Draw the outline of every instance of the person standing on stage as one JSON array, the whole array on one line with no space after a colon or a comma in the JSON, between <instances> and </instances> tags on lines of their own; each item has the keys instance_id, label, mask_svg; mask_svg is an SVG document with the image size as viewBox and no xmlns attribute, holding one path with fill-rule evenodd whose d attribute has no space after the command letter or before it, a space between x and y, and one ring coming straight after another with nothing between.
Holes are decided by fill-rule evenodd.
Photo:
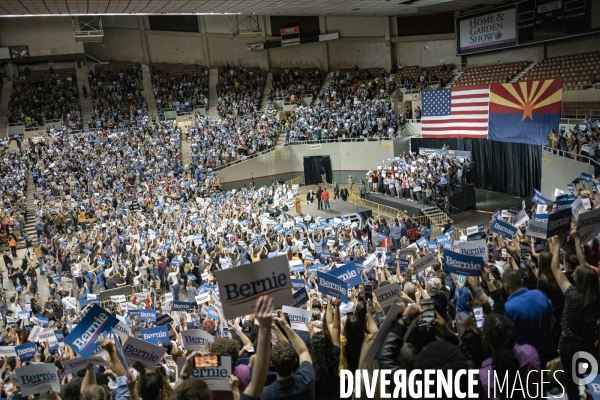
<instances>
[{"instance_id":1,"label":"person standing on stage","mask_svg":"<svg viewBox=\"0 0 600 400\"><path fill-rule=\"evenodd\" d=\"M340 198L340 191L339 186L336 181L335 183L334 181L333 186L334 196L334 200Z\"/></svg>"},{"instance_id":2,"label":"person standing on stage","mask_svg":"<svg viewBox=\"0 0 600 400\"><path fill-rule=\"evenodd\" d=\"M318 209L319 210L323 209L322 195L323 191L319 185L316 195L317 199Z\"/></svg>"}]
</instances>

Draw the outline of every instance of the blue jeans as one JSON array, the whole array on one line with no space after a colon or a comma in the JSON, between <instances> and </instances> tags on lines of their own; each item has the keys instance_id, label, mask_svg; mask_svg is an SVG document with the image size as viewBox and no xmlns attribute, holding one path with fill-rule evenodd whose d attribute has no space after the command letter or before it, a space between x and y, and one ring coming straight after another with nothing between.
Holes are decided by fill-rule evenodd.
<instances>
[{"instance_id":1,"label":"blue jeans","mask_svg":"<svg viewBox=\"0 0 600 400\"><path fill-rule=\"evenodd\" d=\"M179 284L175 285L170 285L170 290L173 295L173 300L175 301L179 301Z\"/></svg>"},{"instance_id":2,"label":"blue jeans","mask_svg":"<svg viewBox=\"0 0 600 400\"><path fill-rule=\"evenodd\" d=\"M329 200L325 200L324 203L324 209L330 209L330 205Z\"/></svg>"},{"instance_id":3,"label":"blue jeans","mask_svg":"<svg viewBox=\"0 0 600 400\"><path fill-rule=\"evenodd\" d=\"M394 197L396 196L395 191L395 187L389 187L390 195L390 197Z\"/></svg>"},{"instance_id":4,"label":"blue jeans","mask_svg":"<svg viewBox=\"0 0 600 400\"><path fill-rule=\"evenodd\" d=\"M397 250L401 248L401 238L397 239L392 238L392 244L395 250Z\"/></svg>"}]
</instances>

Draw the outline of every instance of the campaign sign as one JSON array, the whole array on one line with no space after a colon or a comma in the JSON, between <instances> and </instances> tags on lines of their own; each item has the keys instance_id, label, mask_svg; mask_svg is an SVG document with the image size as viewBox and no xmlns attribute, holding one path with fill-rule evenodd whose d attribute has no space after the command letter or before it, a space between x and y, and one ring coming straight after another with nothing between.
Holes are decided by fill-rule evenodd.
<instances>
[{"instance_id":1,"label":"campaign sign","mask_svg":"<svg viewBox=\"0 0 600 400\"><path fill-rule=\"evenodd\" d=\"M208 333L200 329L193 329L191 330L185 330L181 332L181 336L182 344L186 350L190 352L195 350L204 351L207 349L207 344L213 343L214 337Z\"/></svg>"},{"instance_id":2,"label":"campaign sign","mask_svg":"<svg viewBox=\"0 0 600 400\"><path fill-rule=\"evenodd\" d=\"M14 351L15 349L16 354L20 359L22 361L27 361L34 357L36 352L36 344L34 343L29 342L18 346L15 346Z\"/></svg>"},{"instance_id":3,"label":"campaign sign","mask_svg":"<svg viewBox=\"0 0 600 400\"><path fill-rule=\"evenodd\" d=\"M518 229L515 227L503 221L499 220L492 221L490 231L498 234L508 239L512 239L516 233Z\"/></svg>"},{"instance_id":4,"label":"campaign sign","mask_svg":"<svg viewBox=\"0 0 600 400\"><path fill-rule=\"evenodd\" d=\"M43 317L39 316L41 317L38 317L38 322L39 326L44 327L48 327L49 323L49 318Z\"/></svg>"},{"instance_id":5,"label":"campaign sign","mask_svg":"<svg viewBox=\"0 0 600 400\"><path fill-rule=\"evenodd\" d=\"M43 329L38 325L37 325L33 327L30 333L28 338L30 342L37 342L39 335L42 333Z\"/></svg>"},{"instance_id":6,"label":"campaign sign","mask_svg":"<svg viewBox=\"0 0 600 400\"><path fill-rule=\"evenodd\" d=\"M400 256L404 256L411 255L417 252L418 252L418 248L412 247L407 247L402 249L401 248L398 252L399 257ZM424 242L425 241L427 240L423 238Z\"/></svg>"},{"instance_id":7,"label":"campaign sign","mask_svg":"<svg viewBox=\"0 0 600 400\"><path fill-rule=\"evenodd\" d=\"M167 326L158 326L158 327L143 329L142 328L140 338L145 341L149 341L152 338L156 338L159 344L165 343L169 342L168 330Z\"/></svg>"},{"instance_id":8,"label":"campaign sign","mask_svg":"<svg viewBox=\"0 0 600 400\"><path fill-rule=\"evenodd\" d=\"M232 392L229 383L229 376L232 374L231 357L221 356L221 362L219 366L215 367L208 367L196 368L191 372L191 377L204 380L211 391L225 391ZM178 370L182 371L184 365L186 360L184 356L177 359Z\"/></svg>"},{"instance_id":9,"label":"campaign sign","mask_svg":"<svg viewBox=\"0 0 600 400\"><path fill-rule=\"evenodd\" d=\"M525 223L529 220L529 218L525 209L524 209L520 211L513 217L512 223L514 227L519 227Z\"/></svg>"},{"instance_id":10,"label":"campaign sign","mask_svg":"<svg viewBox=\"0 0 600 400\"><path fill-rule=\"evenodd\" d=\"M99 335L105 335L111 332L114 327L118 324L119 320L98 305L93 305L87 313L74 329L69 334L65 339L65 344L69 345L74 350L82 357L89 357L96 348Z\"/></svg>"},{"instance_id":11,"label":"campaign sign","mask_svg":"<svg viewBox=\"0 0 600 400\"><path fill-rule=\"evenodd\" d=\"M464 276L481 276L483 271L484 263L483 259L480 257L465 255L451 251L444 251L444 271Z\"/></svg>"},{"instance_id":12,"label":"campaign sign","mask_svg":"<svg viewBox=\"0 0 600 400\"><path fill-rule=\"evenodd\" d=\"M549 202L549 200L543 196L538 192L536 192L534 196L533 196L531 200L532 202L537 204L541 203L544 204L548 204Z\"/></svg>"},{"instance_id":13,"label":"campaign sign","mask_svg":"<svg viewBox=\"0 0 600 400\"><path fill-rule=\"evenodd\" d=\"M264 259L259 262L221 271L214 272L217 282L225 316L229 319L242 315L253 314L258 298L262 296L269 296L273 298L274 308L293 301L292 286L287 257L282 255L277 257Z\"/></svg>"},{"instance_id":14,"label":"campaign sign","mask_svg":"<svg viewBox=\"0 0 600 400\"><path fill-rule=\"evenodd\" d=\"M15 346L0 346L0 357L5 357L3 356L10 357L16 357L17 354L16 353Z\"/></svg>"},{"instance_id":15,"label":"campaign sign","mask_svg":"<svg viewBox=\"0 0 600 400\"><path fill-rule=\"evenodd\" d=\"M335 297L339 297L344 303L348 302L348 284L344 281L330 274L318 271L317 273L318 291L321 293Z\"/></svg>"},{"instance_id":16,"label":"campaign sign","mask_svg":"<svg viewBox=\"0 0 600 400\"><path fill-rule=\"evenodd\" d=\"M581 238L581 242L585 244L594 237L600 232L600 209L596 209L583 213L579 215L578 224L578 230L580 233Z\"/></svg>"},{"instance_id":17,"label":"campaign sign","mask_svg":"<svg viewBox=\"0 0 600 400\"><path fill-rule=\"evenodd\" d=\"M173 320L168 314L164 314L159 317L157 317L156 321L156 325L161 326L165 326L174 321Z\"/></svg>"},{"instance_id":18,"label":"campaign sign","mask_svg":"<svg viewBox=\"0 0 600 400\"><path fill-rule=\"evenodd\" d=\"M479 240L483 238L483 232L475 232L477 233L469 234L467 237L467 241L472 241Z\"/></svg>"},{"instance_id":19,"label":"campaign sign","mask_svg":"<svg viewBox=\"0 0 600 400\"><path fill-rule=\"evenodd\" d=\"M305 271L304 264L301 260L290 260L289 263L290 268L293 273L301 273Z\"/></svg>"},{"instance_id":20,"label":"campaign sign","mask_svg":"<svg viewBox=\"0 0 600 400\"><path fill-rule=\"evenodd\" d=\"M571 208L572 214L576 221L577 220L578 220L580 214L586 211L584 206L583 199L579 197L572 203Z\"/></svg>"},{"instance_id":21,"label":"campaign sign","mask_svg":"<svg viewBox=\"0 0 600 400\"><path fill-rule=\"evenodd\" d=\"M343 266L326 272L346 282L349 289L355 286L362 284L362 280L356 266L353 262L349 262Z\"/></svg>"},{"instance_id":22,"label":"campaign sign","mask_svg":"<svg viewBox=\"0 0 600 400\"><path fill-rule=\"evenodd\" d=\"M287 306L294 307L300 307L306 303L308 302L309 298L308 293L306 289L306 287L301 287L303 288L297 291L293 294L293 300L291 303L287 304Z\"/></svg>"},{"instance_id":23,"label":"campaign sign","mask_svg":"<svg viewBox=\"0 0 600 400\"><path fill-rule=\"evenodd\" d=\"M558 235L562 231L569 231L571 224L571 218L572 214L570 208L567 208L548 215L548 222L547 237L549 238Z\"/></svg>"},{"instance_id":24,"label":"campaign sign","mask_svg":"<svg viewBox=\"0 0 600 400\"><path fill-rule=\"evenodd\" d=\"M306 282L302 279L292 279L292 286L293 290L300 290L306 286Z\"/></svg>"},{"instance_id":25,"label":"campaign sign","mask_svg":"<svg viewBox=\"0 0 600 400\"><path fill-rule=\"evenodd\" d=\"M140 312L139 317L141 321L148 321L155 322L156 318L157 310L151 309L141 309Z\"/></svg>"},{"instance_id":26,"label":"campaign sign","mask_svg":"<svg viewBox=\"0 0 600 400\"><path fill-rule=\"evenodd\" d=\"M128 364L134 364L139 361L145 368L152 370L157 366L166 351L164 347L153 345L137 338L129 337L123 347L123 353Z\"/></svg>"},{"instance_id":27,"label":"campaign sign","mask_svg":"<svg viewBox=\"0 0 600 400\"><path fill-rule=\"evenodd\" d=\"M375 295L382 308L385 308L392 305L395 300L398 299L401 291L399 283L395 283L391 284L380 287L373 292Z\"/></svg>"},{"instance_id":28,"label":"campaign sign","mask_svg":"<svg viewBox=\"0 0 600 400\"><path fill-rule=\"evenodd\" d=\"M61 392L59 376L54 363L43 363L30 365L16 369L16 373L18 378L20 391L22 396L28 396L48 392L50 388L55 392Z\"/></svg>"},{"instance_id":29,"label":"campaign sign","mask_svg":"<svg viewBox=\"0 0 600 400\"><path fill-rule=\"evenodd\" d=\"M120 322L114 327L113 332L117 334L121 339L121 340L125 340L132 334L132 330L122 321L118 321Z\"/></svg>"},{"instance_id":30,"label":"campaign sign","mask_svg":"<svg viewBox=\"0 0 600 400\"><path fill-rule=\"evenodd\" d=\"M57 344L57 338L56 338L53 330L45 330L39 335L38 342L38 343L42 344L46 341L48 341L50 346L52 347L52 346Z\"/></svg>"},{"instance_id":31,"label":"campaign sign","mask_svg":"<svg viewBox=\"0 0 600 400\"><path fill-rule=\"evenodd\" d=\"M56 338L59 343L63 343L65 338L63 332L59 330L54 330L54 333Z\"/></svg>"},{"instance_id":32,"label":"campaign sign","mask_svg":"<svg viewBox=\"0 0 600 400\"><path fill-rule=\"evenodd\" d=\"M187 302L183 302L175 301L177 302L173 302L172 309L172 311L188 311L192 309L193 305L192 303Z\"/></svg>"},{"instance_id":33,"label":"campaign sign","mask_svg":"<svg viewBox=\"0 0 600 400\"><path fill-rule=\"evenodd\" d=\"M17 314L17 319L29 319L30 317L31 312L29 311L19 311Z\"/></svg>"},{"instance_id":34,"label":"campaign sign","mask_svg":"<svg viewBox=\"0 0 600 400\"><path fill-rule=\"evenodd\" d=\"M207 317L215 321L216 321L220 320L219 315L215 308L211 305L207 307Z\"/></svg>"},{"instance_id":35,"label":"campaign sign","mask_svg":"<svg viewBox=\"0 0 600 400\"><path fill-rule=\"evenodd\" d=\"M466 255L472 256L481 257L485 260L489 259L487 244L485 238L480 240L463 242L459 242L456 247L459 248L457 252Z\"/></svg>"},{"instance_id":36,"label":"campaign sign","mask_svg":"<svg viewBox=\"0 0 600 400\"><path fill-rule=\"evenodd\" d=\"M535 214L534 213L533 218L534 221L543 222L547 223L548 221L549 214Z\"/></svg>"},{"instance_id":37,"label":"campaign sign","mask_svg":"<svg viewBox=\"0 0 600 400\"><path fill-rule=\"evenodd\" d=\"M209 292L204 292L195 297L195 300L197 304L202 304L208 302L211 298L211 296Z\"/></svg>"},{"instance_id":38,"label":"campaign sign","mask_svg":"<svg viewBox=\"0 0 600 400\"><path fill-rule=\"evenodd\" d=\"M561 210L571 208L573 201L568 199L564 200L558 201L556 203L556 208L557 210Z\"/></svg>"},{"instance_id":39,"label":"campaign sign","mask_svg":"<svg viewBox=\"0 0 600 400\"><path fill-rule=\"evenodd\" d=\"M532 237L543 239L547 239L547 235L548 221L539 221L533 220L529 222L526 232L526 235Z\"/></svg>"},{"instance_id":40,"label":"campaign sign","mask_svg":"<svg viewBox=\"0 0 600 400\"><path fill-rule=\"evenodd\" d=\"M429 254L415 261L410 265L414 268L416 273L423 271L437 262L437 258L435 254Z\"/></svg>"},{"instance_id":41,"label":"campaign sign","mask_svg":"<svg viewBox=\"0 0 600 400\"><path fill-rule=\"evenodd\" d=\"M312 319L312 311L291 307L285 306L285 304L282 308L283 313L287 313L290 321L290 325L293 330L298 331L303 331L308 332L308 328L306 324Z\"/></svg>"},{"instance_id":42,"label":"campaign sign","mask_svg":"<svg viewBox=\"0 0 600 400\"><path fill-rule=\"evenodd\" d=\"M62 362L63 366L67 369L72 373L75 374L79 371L86 368L88 364L92 364L96 366L103 366L108 367L109 365L103 357L95 356L90 357L86 358L81 357L68 360Z\"/></svg>"}]
</instances>

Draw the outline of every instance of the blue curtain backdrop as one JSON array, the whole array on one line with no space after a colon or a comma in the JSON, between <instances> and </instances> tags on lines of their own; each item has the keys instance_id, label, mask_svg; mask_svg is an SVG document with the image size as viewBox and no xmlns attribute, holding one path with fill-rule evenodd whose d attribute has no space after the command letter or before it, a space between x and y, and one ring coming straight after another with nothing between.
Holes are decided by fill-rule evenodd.
<instances>
[{"instance_id":1,"label":"blue curtain backdrop","mask_svg":"<svg viewBox=\"0 0 600 400\"><path fill-rule=\"evenodd\" d=\"M411 150L418 153L418 147L441 149L443 143L449 145L450 149L471 151L473 159L476 164L474 181L475 187L487 190L501 192L521 197L533 197L533 188L540 189L541 183L541 162L542 146L527 144L501 142L478 139L421 139L411 139Z\"/></svg>"}]
</instances>

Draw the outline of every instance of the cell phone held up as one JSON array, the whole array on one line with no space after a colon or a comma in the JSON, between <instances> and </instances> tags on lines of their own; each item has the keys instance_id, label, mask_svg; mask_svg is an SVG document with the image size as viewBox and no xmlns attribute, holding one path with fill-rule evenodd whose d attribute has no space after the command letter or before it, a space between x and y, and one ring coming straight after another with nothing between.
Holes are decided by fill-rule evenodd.
<instances>
[{"instance_id":1,"label":"cell phone held up","mask_svg":"<svg viewBox=\"0 0 600 400\"><path fill-rule=\"evenodd\" d=\"M435 318L435 312L433 300L429 299L424 299L422 300L421 301L421 307L423 311L422 318L422 325L425 326L430 326L432 325Z\"/></svg>"},{"instance_id":2,"label":"cell phone held up","mask_svg":"<svg viewBox=\"0 0 600 400\"><path fill-rule=\"evenodd\" d=\"M220 355L214 354L211 354L207 355L198 355L194 357L195 368L199 368L214 367L220 366L221 362Z\"/></svg>"},{"instance_id":3,"label":"cell phone held up","mask_svg":"<svg viewBox=\"0 0 600 400\"><path fill-rule=\"evenodd\" d=\"M371 283L367 283L363 285L364 291L365 302L372 302L373 300L373 286Z\"/></svg>"}]
</instances>

